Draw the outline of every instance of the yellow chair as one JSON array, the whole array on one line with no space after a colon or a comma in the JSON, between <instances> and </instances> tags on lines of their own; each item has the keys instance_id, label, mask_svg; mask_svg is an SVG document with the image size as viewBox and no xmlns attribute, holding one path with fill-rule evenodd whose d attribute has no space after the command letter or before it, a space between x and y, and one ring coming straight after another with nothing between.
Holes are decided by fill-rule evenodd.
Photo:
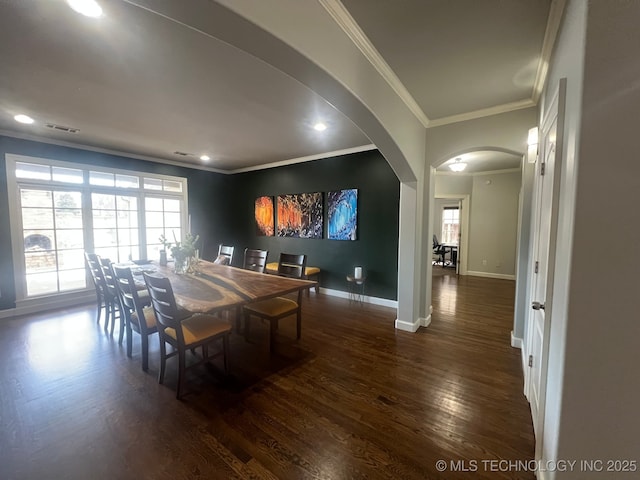
<instances>
[{"instance_id":1,"label":"yellow chair","mask_svg":"<svg viewBox=\"0 0 640 480\"><path fill-rule=\"evenodd\" d=\"M319 292L319 279L321 271L320 267L312 266L306 266L302 279L308 280L312 280L318 282L314 288L317 295ZM265 265L265 271L270 274L278 274L278 262L272 262ZM307 294L309 293L310 289L308 289Z\"/></svg>"},{"instance_id":2,"label":"yellow chair","mask_svg":"<svg viewBox=\"0 0 640 480\"><path fill-rule=\"evenodd\" d=\"M252 315L261 318L270 321L269 351L273 351L275 344L275 334L278 328L278 323L281 318L296 315L297 329L297 339L301 339L301 311L302 289L297 293L297 301L292 300L284 297L277 297L249 304L244 307L244 314L245 322L244 331L245 339L249 341L250 331L250 323ZM303 277L306 265L306 255L296 255L281 253L278 268L278 274L282 276L301 279Z\"/></svg>"},{"instance_id":3,"label":"yellow chair","mask_svg":"<svg viewBox=\"0 0 640 480\"><path fill-rule=\"evenodd\" d=\"M225 375L228 373L228 362L229 336L231 329L229 323L213 315L203 314L192 314L178 309L171 284L168 278L153 276L143 273L144 279L150 294L152 306L156 316L156 323L160 341L161 363L158 382L162 384L164 379L166 360L171 357L177 355L179 360L178 383L176 398L180 398L183 390L187 370L207 362L219 356L223 357ZM195 351L197 347L202 347L202 358L197 362L187 367L185 355L187 350ZM214 355L209 355L209 347L219 342L222 342L222 350ZM167 343L175 349L168 354L166 347Z\"/></svg>"}]
</instances>

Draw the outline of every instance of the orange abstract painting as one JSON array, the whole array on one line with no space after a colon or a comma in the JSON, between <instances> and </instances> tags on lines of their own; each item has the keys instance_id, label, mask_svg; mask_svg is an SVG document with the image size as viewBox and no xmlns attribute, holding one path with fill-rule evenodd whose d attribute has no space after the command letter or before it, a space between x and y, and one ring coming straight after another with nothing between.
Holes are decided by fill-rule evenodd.
<instances>
[{"instance_id":1,"label":"orange abstract painting","mask_svg":"<svg viewBox=\"0 0 640 480\"><path fill-rule=\"evenodd\" d=\"M278 202L277 209L278 213L277 220L277 224L278 236L285 237L312 238L322 238L323 224L323 216L322 193L305 193L301 194L284 195L278 196Z\"/></svg>"},{"instance_id":2,"label":"orange abstract painting","mask_svg":"<svg viewBox=\"0 0 640 480\"><path fill-rule=\"evenodd\" d=\"M274 236L274 232L275 228L274 223L274 209L273 198L269 196L264 196L256 198L255 202L255 221L257 234L261 236Z\"/></svg>"}]
</instances>

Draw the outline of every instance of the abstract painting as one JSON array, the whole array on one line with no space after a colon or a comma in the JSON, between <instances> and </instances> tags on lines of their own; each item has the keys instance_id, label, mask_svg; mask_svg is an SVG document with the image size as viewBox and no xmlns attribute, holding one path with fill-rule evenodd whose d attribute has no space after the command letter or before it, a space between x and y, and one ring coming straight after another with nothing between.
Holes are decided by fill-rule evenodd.
<instances>
[{"instance_id":1,"label":"abstract painting","mask_svg":"<svg viewBox=\"0 0 640 480\"><path fill-rule=\"evenodd\" d=\"M278 196L277 205L277 235L281 237L316 238L322 238L323 232L323 216L322 193L304 193L298 194L282 195Z\"/></svg>"},{"instance_id":2,"label":"abstract painting","mask_svg":"<svg viewBox=\"0 0 640 480\"><path fill-rule=\"evenodd\" d=\"M336 240L357 240L357 211L358 189L347 189L345 190L327 192L328 225L328 238Z\"/></svg>"},{"instance_id":3,"label":"abstract painting","mask_svg":"<svg viewBox=\"0 0 640 480\"><path fill-rule=\"evenodd\" d=\"M269 196L263 196L257 198L255 201L255 222L257 235L262 236L274 236L274 209L273 198Z\"/></svg>"}]
</instances>

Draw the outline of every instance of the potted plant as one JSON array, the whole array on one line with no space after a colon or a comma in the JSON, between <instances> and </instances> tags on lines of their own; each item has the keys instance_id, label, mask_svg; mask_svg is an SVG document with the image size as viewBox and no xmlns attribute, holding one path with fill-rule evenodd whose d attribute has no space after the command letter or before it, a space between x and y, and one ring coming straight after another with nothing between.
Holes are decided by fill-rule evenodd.
<instances>
[{"instance_id":1,"label":"potted plant","mask_svg":"<svg viewBox=\"0 0 640 480\"><path fill-rule=\"evenodd\" d=\"M186 234L184 241L178 241L174 234L174 243L168 242L163 234L159 239L165 249L170 249L174 262L174 271L180 274L189 272L195 267L197 250L196 245L199 239L199 235L192 235L190 232Z\"/></svg>"}]
</instances>

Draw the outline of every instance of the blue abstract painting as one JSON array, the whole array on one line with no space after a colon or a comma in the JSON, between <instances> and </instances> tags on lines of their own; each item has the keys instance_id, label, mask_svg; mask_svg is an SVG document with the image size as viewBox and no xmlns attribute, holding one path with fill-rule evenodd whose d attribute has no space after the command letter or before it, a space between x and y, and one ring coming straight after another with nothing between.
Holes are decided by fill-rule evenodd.
<instances>
[{"instance_id":1,"label":"blue abstract painting","mask_svg":"<svg viewBox=\"0 0 640 480\"><path fill-rule=\"evenodd\" d=\"M357 240L357 213L358 189L347 189L327 193L328 227L328 239L341 240Z\"/></svg>"}]
</instances>

